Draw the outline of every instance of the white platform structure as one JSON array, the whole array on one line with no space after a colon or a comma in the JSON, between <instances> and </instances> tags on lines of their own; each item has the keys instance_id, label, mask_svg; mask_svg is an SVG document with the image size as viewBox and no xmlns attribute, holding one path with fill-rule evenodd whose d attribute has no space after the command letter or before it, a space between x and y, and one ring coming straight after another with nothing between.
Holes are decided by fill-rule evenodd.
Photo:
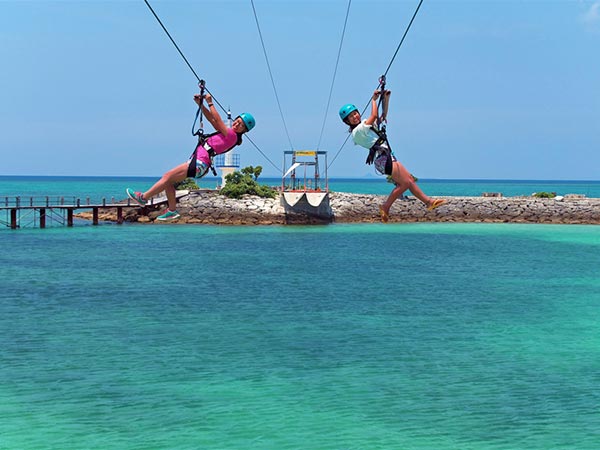
<instances>
[{"instance_id":1,"label":"white platform structure","mask_svg":"<svg viewBox=\"0 0 600 450\"><path fill-rule=\"evenodd\" d=\"M282 203L288 215L302 214L328 220L333 216L329 201L329 196L327 170L327 151L296 150L294 151L284 151L284 168L288 168L282 176ZM319 167L324 167L325 177L321 176Z\"/></svg>"}]
</instances>

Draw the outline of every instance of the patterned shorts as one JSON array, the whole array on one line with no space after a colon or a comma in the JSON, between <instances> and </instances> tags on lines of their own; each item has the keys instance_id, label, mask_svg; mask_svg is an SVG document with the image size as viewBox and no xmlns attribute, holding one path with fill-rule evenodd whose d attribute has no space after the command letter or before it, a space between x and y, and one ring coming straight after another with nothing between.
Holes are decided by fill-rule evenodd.
<instances>
[{"instance_id":1,"label":"patterned shorts","mask_svg":"<svg viewBox=\"0 0 600 450\"><path fill-rule=\"evenodd\" d=\"M394 156L386 152L382 152L375 158L374 163L376 169L380 174L385 175L392 175L393 163L395 160Z\"/></svg>"},{"instance_id":2,"label":"patterned shorts","mask_svg":"<svg viewBox=\"0 0 600 450\"><path fill-rule=\"evenodd\" d=\"M195 158L189 160L187 172L187 176L191 178L195 178L199 179L206 175L210 167L204 162Z\"/></svg>"}]
</instances>

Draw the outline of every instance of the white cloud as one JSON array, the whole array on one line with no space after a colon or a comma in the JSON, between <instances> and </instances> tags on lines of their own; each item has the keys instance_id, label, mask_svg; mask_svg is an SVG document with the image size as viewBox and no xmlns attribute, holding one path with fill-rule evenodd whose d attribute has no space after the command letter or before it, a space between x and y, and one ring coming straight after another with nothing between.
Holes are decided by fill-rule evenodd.
<instances>
[{"instance_id":1,"label":"white cloud","mask_svg":"<svg viewBox=\"0 0 600 450\"><path fill-rule=\"evenodd\" d=\"M583 17L584 22L588 23L589 24L593 24L600 23L600 1L595 1L591 6L585 13Z\"/></svg>"}]
</instances>

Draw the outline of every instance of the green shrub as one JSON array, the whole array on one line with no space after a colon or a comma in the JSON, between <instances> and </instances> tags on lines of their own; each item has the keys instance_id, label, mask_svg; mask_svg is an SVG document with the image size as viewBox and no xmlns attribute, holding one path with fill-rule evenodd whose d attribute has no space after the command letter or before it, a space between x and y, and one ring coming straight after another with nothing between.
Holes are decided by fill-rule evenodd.
<instances>
[{"instance_id":1,"label":"green shrub","mask_svg":"<svg viewBox=\"0 0 600 450\"><path fill-rule=\"evenodd\" d=\"M241 170L241 173L247 175L254 176L254 180L257 180L260 175L262 172L262 166L257 166L255 167L251 166L247 166Z\"/></svg>"},{"instance_id":2,"label":"green shrub","mask_svg":"<svg viewBox=\"0 0 600 450\"><path fill-rule=\"evenodd\" d=\"M193 178L186 178L186 179L176 184L175 187L176 190L195 190L199 189L199 187Z\"/></svg>"},{"instance_id":3,"label":"green shrub","mask_svg":"<svg viewBox=\"0 0 600 450\"><path fill-rule=\"evenodd\" d=\"M535 193L534 192L533 197L540 198L552 198L556 197L556 193L554 192L538 192L540 193Z\"/></svg>"},{"instance_id":4,"label":"green shrub","mask_svg":"<svg viewBox=\"0 0 600 450\"><path fill-rule=\"evenodd\" d=\"M262 167L258 166L254 168L251 166L243 168L241 171L236 171L233 173L225 176L226 183L220 191L221 194L231 198L240 199L244 194L253 195L265 198L275 198L277 195L277 191L270 187L265 185L259 185L256 180L262 171Z\"/></svg>"},{"instance_id":5,"label":"green shrub","mask_svg":"<svg viewBox=\"0 0 600 450\"><path fill-rule=\"evenodd\" d=\"M393 180L391 175L387 175L386 179L388 183L396 184L394 180ZM411 176L414 182L418 182L418 178L411 174Z\"/></svg>"}]
</instances>

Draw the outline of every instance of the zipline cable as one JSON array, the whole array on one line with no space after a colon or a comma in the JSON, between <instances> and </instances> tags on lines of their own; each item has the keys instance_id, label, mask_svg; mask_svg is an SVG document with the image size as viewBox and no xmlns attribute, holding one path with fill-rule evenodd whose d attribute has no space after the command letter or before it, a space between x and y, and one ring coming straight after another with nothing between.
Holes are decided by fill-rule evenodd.
<instances>
[{"instance_id":1,"label":"zipline cable","mask_svg":"<svg viewBox=\"0 0 600 450\"><path fill-rule=\"evenodd\" d=\"M143 0L156 19L166 34L185 62L196 78L199 83L202 81L194 69L173 38L152 7L147 0ZM204 89L213 97L213 101L217 103L221 108L225 112L226 112L225 108L221 104L207 88Z\"/></svg>"},{"instance_id":2,"label":"zipline cable","mask_svg":"<svg viewBox=\"0 0 600 450\"><path fill-rule=\"evenodd\" d=\"M292 144L284 116L275 84L268 57L260 26L255 7L253 0L251 0L251 3L261 43L272 85L279 110L291 150L295 147Z\"/></svg>"},{"instance_id":3,"label":"zipline cable","mask_svg":"<svg viewBox=\"0 0 600 450\"><path fill-rule=\"evenodd\" d=\"M151 6L147 0L143 0L152 13L156 19L175 47L178 51L181 56L197 79L199 83L201 80L181 50L168 31L160 19Z\"/></svg>"},{"instance_id":4,"label":"zipline cable","mask_svg":"<svg viewBox=\"0 0 600 450\"><path fill-rule=\"evenodd\" d=\"M386 76L392 65L401 46L404 41L407 34L410 29L415 18L424 0L420 0L420 1L409 23L393 56L385 72L384 73L384 77Z\"/></svg>"},{"instance_id":5,"label":"zipline cable","mask_svg":"<svg viewBox=\"0 0 600 450\"><path fill-rule=\"evenodd\" d=\"M351 133L348 133L344 141L339 149L336 153L334 157L327 167L328 170L336 159L342 150L345 146L347 142L351 135Z\"/></svg>"},{"instance_id":6,"label":"zipline cable","mask_svg":"<svg viewBox=\"0 0 600 450\"><path fill-rule=\"evenodd\" d=\"M246 135L244 138L249 140L250 142L263 157L279 172L282 172L282 167L275 165L257 145L250 137Z\"/></svg>"},{"instance_id":7,"label":"zipline cable","mask_svg":"<svg viewBox=\"0 0 600 450\"><path fill-rule=\"evenodd\" d=\"M156 19L177 50L181 56L200 84L204 83L200 78L187 59L158 16L147 0L143 0ZM246 137L266 160L270 163L280 172L281 168L275 165L260 149L247 135ZM203 89L210 94L211 94L213 101L219 105L223 112L227 113L227 111L224 107L206 87Z\"/></svg>"},{"instance_id":8,"label":"zipline cable","mask_svg":"<svg viewBox=\"0 0 600 450\"><path fill-rule=\"evenodd\" d=\"M424 0L420 0L418 5L396 49L391 60L386 69L382 78L385 80L385 78L393 63L400 48L404 41L407 34L410 29L419 10ZM329 169L340 153L346 144L348 140L350 135L348 135L339 149L332 160L327 167ZM370 99L360 115L363 116L370 103ZM381 87L381 80L380 82L377 88Z\"/></svg>"},{"instance_id":9,"label":"zipline cable","mask_svg":"<svg viewBox=\"0 0 600 450\"><path fill-rule=\"evenodd\" d=\"M338 68L342 47L346 29L350 8L351 4L351 0L349 0L348 3L345 19L340 41L335 67L331 84L327 104L324 115L324 117L317 146L317 151L319 150L326 122L327 116L331 101L334 85Z\"/></svg>"}]
</instances>

